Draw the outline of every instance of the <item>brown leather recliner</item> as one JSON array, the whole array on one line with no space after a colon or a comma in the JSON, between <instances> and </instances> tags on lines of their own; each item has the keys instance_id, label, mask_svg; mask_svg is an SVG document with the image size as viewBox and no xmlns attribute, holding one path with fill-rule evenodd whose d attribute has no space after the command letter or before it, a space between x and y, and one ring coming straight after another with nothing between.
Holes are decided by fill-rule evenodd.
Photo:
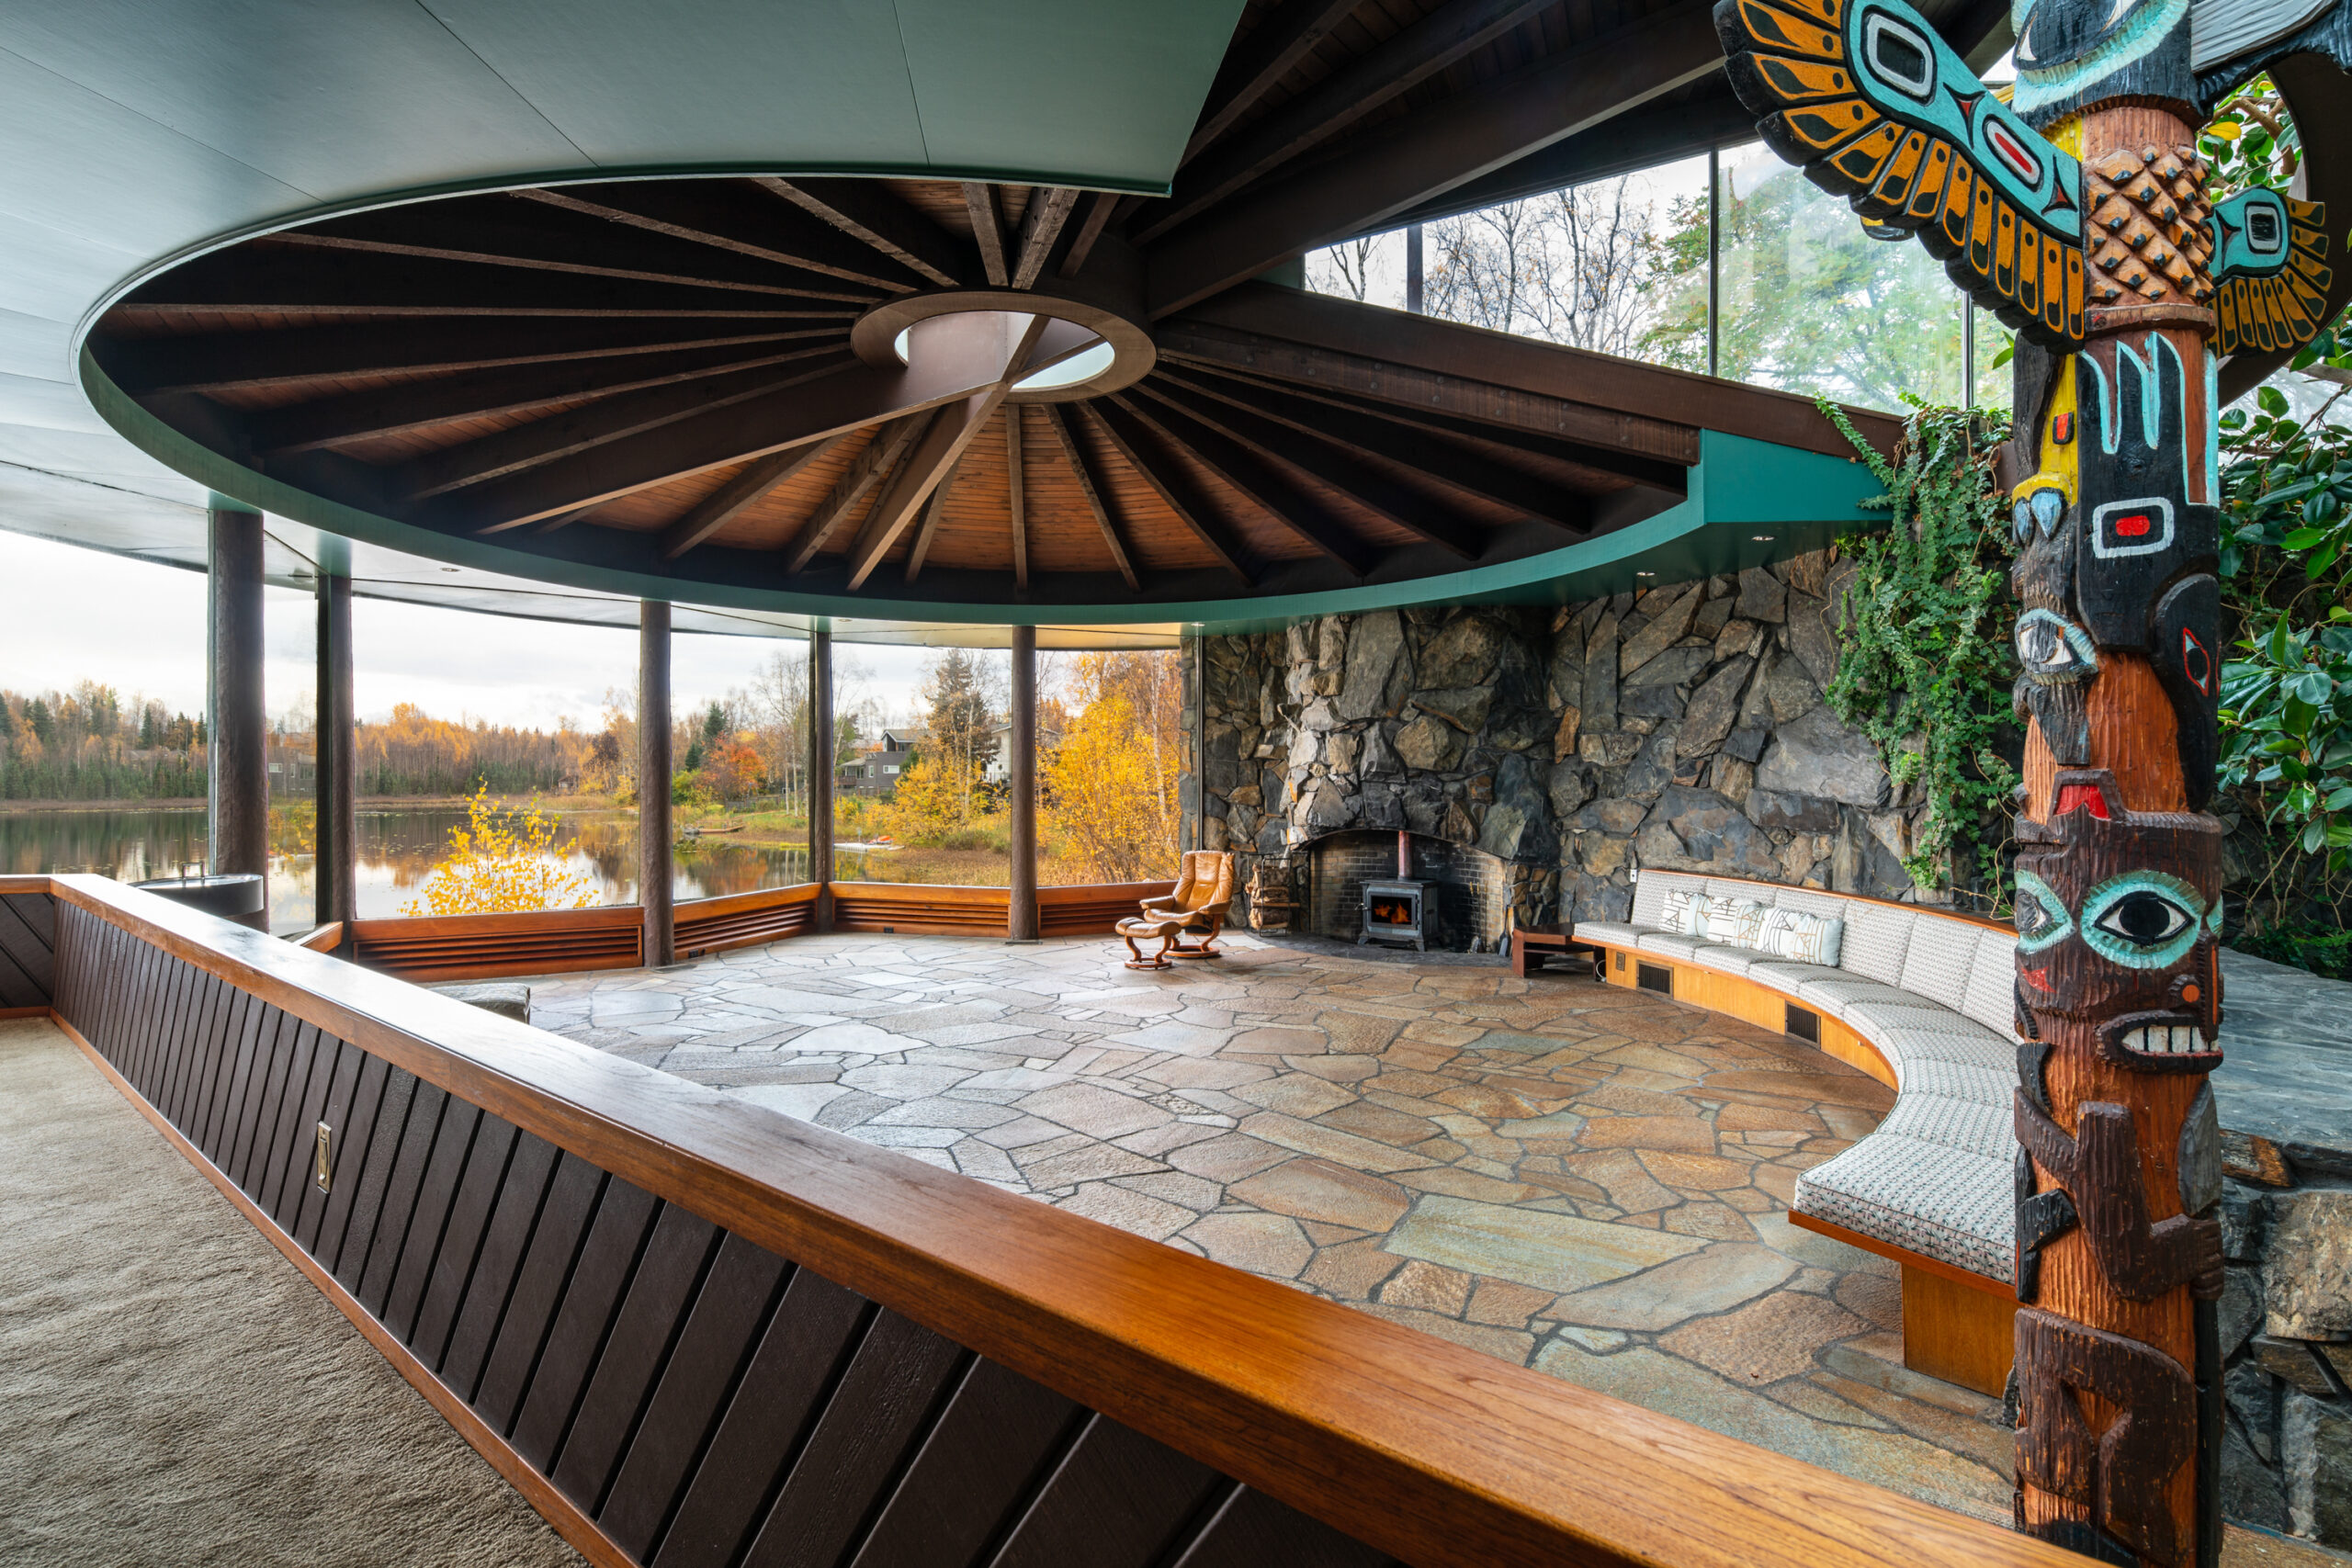
<instances>
[{"instance_id":1,"label":"brown leather recliner","mask_svg":"<svg viewBox=\"0 0 2352 1568\"><path fill-rule=\"evenodd\" d=\"M1170 895L1140 900L1141 915L1121 922L1116 929L1134 955L1126 967L1141 969L1165 969L1170 956L1196 959L1221 955L1214 945L1227 916L1234 889L1235 872L1232 854L1222 852L1195 851L1183 853L1178 879ZM1138 937L1159 937L1162 944L1148 959L1137 945ZM1186 932L1204 932L1197 945L1186 946L1180 938Z\"/></svg>"}]
</instances>

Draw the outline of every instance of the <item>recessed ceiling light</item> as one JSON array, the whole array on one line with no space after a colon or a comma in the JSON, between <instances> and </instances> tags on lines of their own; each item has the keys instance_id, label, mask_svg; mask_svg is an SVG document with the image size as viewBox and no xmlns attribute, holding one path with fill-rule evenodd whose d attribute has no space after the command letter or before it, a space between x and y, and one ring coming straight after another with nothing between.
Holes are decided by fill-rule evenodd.
<instances>
[{"instance_id":1,"label":"recessed ceiling light","mask_svg":"<svg viewBox=\"0 0 2352 1568\"><path fill-rule=\"evenodd\" d=\"M462 570L453 566L444 566L441 570L445 572L451 573L456 573Z\"/></svg>"},{"instance_id":2,"label":"recessed ceiling light","mask_svg":"<svg viewBox=\"0 0 2352 1568\"><path fill-rule=\"evenodd\" d=\"M1778 536L1758 535L1750 536L1754 542L1773 542Z\"/></svg>"},{"instance_id":3,"label":"recessed ceiling light","mask_svg":"<svg viewBox=\"0 0 2352 1568\"><path fill-rule=\"evenodd\" d=\"M1657 574L1653 571L1644 570L1637 570L1636 576L1645 578L1653 577Z\"/></svg>"}]
</instances>

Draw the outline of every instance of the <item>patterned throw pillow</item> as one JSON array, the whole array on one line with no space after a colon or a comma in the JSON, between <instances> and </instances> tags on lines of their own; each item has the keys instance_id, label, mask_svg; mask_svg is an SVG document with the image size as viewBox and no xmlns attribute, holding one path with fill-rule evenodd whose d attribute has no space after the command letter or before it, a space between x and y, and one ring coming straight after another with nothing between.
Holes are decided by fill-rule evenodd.
<instances>
[{"instance_id":1,"label":"patterned throw pillow","mask_svg":"<svg viewBox=\"0 0 2352 1568\"><path fill-rule=\"evenodd\" d=\"M1685 935L1703 935L1702 923L1707 900L1703 889L1694 888L1684 889L1677 888L1667 893L1659 918L1659 928L1665 931Z\"/></svg>"},{"instance_id":2,"label":"patterned throw pillow","mask_svg":"<svg viewBox=\"0 0 2352 1568\"><path fill-rule=\"evenodd\" d=\"M1706 900L1702 935L1712 942L1753 949L1758 946L1769 908L1757 899L1731 896L1714 896Z\"/></svg>"},{"instance_id":3,"label":"patterned throw pillow","mask_svg":"<svg viewBox=\"0 0 2352 1568\"><path fill-rule=\"evenodd\" d=\"M1796 961L1829 967L1838 966L1844 931L1844 920L1776 907L1766 912L1757 946L1759 950Z\"/></svg>"}]
</instances>

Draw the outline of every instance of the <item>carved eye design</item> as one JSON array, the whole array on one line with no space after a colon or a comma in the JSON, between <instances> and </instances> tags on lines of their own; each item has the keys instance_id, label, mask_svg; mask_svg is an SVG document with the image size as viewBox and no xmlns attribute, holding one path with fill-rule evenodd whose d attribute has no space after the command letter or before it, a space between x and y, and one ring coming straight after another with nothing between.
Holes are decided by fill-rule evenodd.
<instances>
[{"instance_id":1,"label":"carved eye design","mask_svg":"<svg viewBox=\"0 0 2352 1568\"><path fill-rule=\"evenodd\" d=\"M2055 891L2035 874L2022 869L2016 872L2018 887L2014 919L2019 934L2017 950L2026 954L2043 951L2065 940L2075 930L2075 920Z\"/></svg>"},{"instance_id":2,"label":"carved eye design","mask_svg":"<svg viewBox=\"0 0 2352 1568\"><path fill-rule=\"evenodd\" d=\"M2065 683L2089 680L2097 671L2099 663L2095 647L2083 629L2064 616L2046 609L2033 608L2019 615L2015 636L2018 656L2028 675L2043 684Z\"/></svg>"},{"instance_id":3,"label":"carved eye design","mask_svg":"<svg viewBox=\"0 0 2352 1568\"><path fill-rule=\"evenodd\" d=\"M2182 958L2195 943L2210 918L2204 898L2188 882L2164 874L2143 871L2122 874L2099 885L2085 898L2081 913L2084 940L2099 954L2122 966L2143 969L2164 968Z\"/></svg>"},{"instance_id":4,"label":"carved eye design","mask_svg":"<svg viewBox=\"0 0 2352 1568\"><path fill-rule=\"evenodd\" d=\"M2063 492L2054 489L2043 489L2018 499L2013 506L2013 532L2018 544L2028 544L2037 530L2045 539L2052 534L2063 517L2065 504Z\"/></svg>"}]
</instances>

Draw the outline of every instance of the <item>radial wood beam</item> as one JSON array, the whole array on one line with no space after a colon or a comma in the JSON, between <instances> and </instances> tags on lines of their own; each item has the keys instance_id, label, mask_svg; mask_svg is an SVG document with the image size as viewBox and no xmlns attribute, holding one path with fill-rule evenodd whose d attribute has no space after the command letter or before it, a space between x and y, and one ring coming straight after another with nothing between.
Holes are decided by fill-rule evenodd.
<instances>
[{"instance_id":1,"label":"radial wood beam","mask_svg":"<svg viewBox=\"0 0 2352 1568\"><path fill-rule=\"evenodd\" d=\"M590 448L564 463L514 474L437 502L424 518L450 527L523 523L628 494L712 468L728 466L904 413L938 406L994 386L1005 372L1009 352L1000 323L973 317L957 319L932 337L916 365L889 369L855 363L785 389Z\"/></svg>"},{"instance_id":2,"label":"radial wood beam","mask_svg":"<svg viewBox=\"0 0 2352 1568\"><path fill-rule=\"evenodd\" d=\"M1589 529L1589 509L1582 498L1559 483L1539 479L1442 438L1408 421L1359 411L1337 400L1299 396L1268 383L1230 380L1211 375L1197 378L1175 373L1163 365L1155 378L1164 384L1248 409L1267 422L1326 442L1360 459L1380 458L1401 464L1446 486L1493 504L1512 508L1532 520L1579 535Z\"/></svg>"},{"instance_id":3,"label":"radial wood beam","mask_svg":"<svg viewBox=\"0 0 2352 1568\"><path fill-rule=\"evenodd\" d=\"M960 288L971 275L971 261L954 236L900 198L880 181L840 178L784 179L762 176L754 182L938 286Z\"/></svg>"},{"instance_id":4,"label":"radial wood beam","mask_svg":"<svg viewBox=\"0 0 2352 1568\"><path fill-rule=\"evenodd\" d=\"M1485 542L1453 512L1351 453L1298 435L1235 400L1211 398L1162 378L1149 386L1148 392L1243 446L1265 460L1295 468L1374 513L1464 560L1477 559Z\"/></svg>"},{"instance_id":5,"label":"radial wood beam","mask_svg":"<svg viewBox=\"0 0 2352 1568\"><path fill-rule=\"evenodd\" d=\"M847 439L847 432L800 447L790 448L758 460L663 530L662 558L673 561L709 539L741 513Z\"/></svg>"},{"instance_id":6,"label":"radial wood beam","mask_svg":"<svg viewBox=\"0 0 2352 1568\"><path fill-rule=\"evenodd\" d=\"M1002 222L993 186L984 182L964 182L961 187L986 278L991 286L1001 288L1009 286L1010 276Z\"/></svg>"},{"instance_id":7,"label":"radial wood beam","mask_svg":"<svg viewBox=\"0 0 2352 1568\"><path fill-rule=\"evenodd\" d=\"M1340 67L1309 91L1278 107L1221 145L1213 145L1196 156L1179 175L1166 211L1155 211L1137 237L1149 241L1340 132L1542 12L1555 0L1455 0L1403 28L1378 47Z\"/></svg>"},{"instance_id":8,"label":"radial wood beam","mask_svg":"<svg viewBox=\"0 0 2352 1568\"><path fill-rule=\"evenodd\" d=\"M781 551L785 571L797 574L820 551L858 503L880 479L887 476L911 443L929 424L928 414L916 414L890 422L879 429L848 470Z\"/></svg>"},{"instance_id":9,"label":"radial wood beam","mask_svg":"<svg viewBox=\"0 0 2352 1568\"><path fill-rule=\"evenodd\" d=\"M809 367L763 366L683 381L605 398L460 444L431 451L393 468L386 475L386 490L412 501L423 501L579 454L594 447L734 405L846 367L850 356L835 348L828 358Z\"/></svg>"},{"instance_id":10,"label":"radial wood beam","mask_svg":"<svg viewBox=\"0 0 2352 1568\"><path fill-rule=\"evenodd\" d=\"M948 491L954 481L955 470L953 467L937 483L924 507L909 550L905 569L905 581L911 584L918 581L932 547L944 507Z\"/></svg>"},{"instance_id":11,"label":"radial wood beam","mask_svg":"<svg viewBox=\"0 0 2352 1568\"><path fill-rule=\"evenodd\" d=\"M1007 443L1008 509L1011 552L1016 592L1025 593L1029 587L1029 577L1025 498L1024 410L1022 404L1009 403L1004 411Z\"/></svg>"},{"instance_id":12,"label":"radial wood beam","mask_svg":"<svg viewBox=\"0 0 2352 1568\"><path fill-rule=\"evenodd\" d=\"M1383 128L1312 167L1222 204L1159 241L1149 254L1150 310L1155 317L1182 309L1321 245L1375 227L1458 185L1720 69L1722 51L1709 7L1700 0L1680 5Z\"/></svg>"},{"instance_id":13,"label":"radial wood beam","mask_svg":"<svg viewBox=\"0 0 2352 1568\"><path fill-rule=\"evenodd\" d=\"M340 249L556 273L716 288L766 294L795 294L802 284L763 261L514 197L502 196L432 205L423 216L405 207L356 214L272 236L272 244L295 249Z\"/></svg>"},{"instance_id":14,"label":"radial wood beam","mask_svg":"<svg viewBox=\"0 0 2352 1568\"><path fill-rule=\"evenodd\" d=\"M399 384L255 412L249 426L254 451L266 456L286 455L493 415L512 415L561 402L651 389L712 376L810 359L839 352L831 344L761 353L733 345L584 360L565 367L511 367Z\"/></svg>"},{"instance_id":15,"label":"radial wood beam","mask_svg":"<svg viewBox=\"0 0 2352 1568\"><path fill-rule=\"evenodd\" d=\"M1057 275L1065 278L1075 277L1082 272L1098 239L1120 205L1121 197L1114 192L1097 192L1088 205L1087 213L1057 268Z\"/></svg>"},{"instance_id":16,"label":"radial wood beam","mask_svg":"<svg viewBox=\"0 0 2352 1568\"><path fill-rule=\"evenodd\" d=\"M1321 502L1280 470L1240 444L1160 399L1147 404L1139 398L1129 404L1169 445L1183 449L1248 499L1260 512L1359 580L1375 565L1376 550L1324 511Z\"/></svg>"},{"instance_id":17,"label":"radial wood beam","mask_svg":"<svg viewBox=\"0 0 2352 1568\"><path fill-rule=\"evenodd\" d=\"M129 340L110 344L117 384L136 398L178 391L206 393L273 387L301 381L387 375L424 376L695 349L769 345L841 336L838 330L797 329L779 331L773 324L738 317L725 321L397 322L290 328L260 333L227 332Z\"/></svg>"},{"instance_id":18,"label":"radial wood beam","mask_svg":"<svg viewBox=\"0 0 2352 1568\"><path fill-rule=\"evenodd\" d=\"M675 284L397 254L338 246L315 248L287 245L222 253L191 261L135 290L118 309L130 318L142 311L168 311L177 316L234 315L250 311L288 315L458 318L472 317L736 318L764 321L854 321L858 307L879 299L877 293L812 288L749 294L726 284Z\"/></svg>"},{"instance_id":19,"label":"radial wood beam","mask_svg":"<svg viewBox=\"0 0 2352 1568\"><path fill-rule=\"evenodd\" d=\"M1033 288L1043 270L1080 192L1069 187L1046 187L1033 192L1023 219L1015 262L1012 269L1012 287L1022 289Z\"/></svg>"},{"instance_id":20,"label":"radial wood beam","mask_svg":"<svg viewBox=\"0 0 2352 1568\"><path fill-rule=\"evenodd\" d=\"M1092 465L1073 436L1065 410L1060 404L1040 404L1040 411L1069 464L1118 571L1132 592L1141 592L1141 581L1128 546L1106 507Z\"/></svg>"},{"instance_id":21,"label":"radial wood beam","mask_svg":"<svg viewBox=\"0 0 2352 1568\"><path fill-rule=\"evenodd\" d=\"M1362 0L1290 0L1229 51L1211 89L1207 102L1179 164L1189 163L1245 115L1355 10Z\"/></svg>"},{"instance_id":22,"label":"radial wood beam","mask_svg":"<svg viewBox=\"0 0 2352 1568\"><path fill-rule=\"evenodd\" d=\"M1123 394L1093 400L1089 408L1116 452L1223 566L1252 588L1266 570L1263 560L1234 532L1190 477L1158 445L1153 430Z\"/></svg>"},{"instance_id":23,"label":"radial wood beam","mask_svg":"<svg viewBox=\"0 0 2352 1568\"><path fill-rule=\"evenodd\" d=\"M530 190L527 197L655 232L891 293L910 293L921 286L891 259L789 203L777 205L769 192L746 182L714 180L609 182L588 187Z\"/></svg>"}]
</instances>

